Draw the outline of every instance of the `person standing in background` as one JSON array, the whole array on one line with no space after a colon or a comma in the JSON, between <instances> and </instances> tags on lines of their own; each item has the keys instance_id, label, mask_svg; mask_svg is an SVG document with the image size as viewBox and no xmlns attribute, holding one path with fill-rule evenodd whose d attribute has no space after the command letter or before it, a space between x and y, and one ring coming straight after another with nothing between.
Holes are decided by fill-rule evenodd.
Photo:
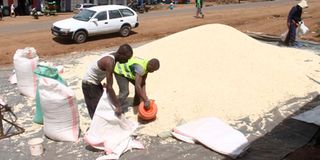
<instances>
[{"instance_id":1,"label":"person standing in background","mask_svg":"<svg viewBox=\"0 0 320 160\"><path fill-rule=\"evenodd\" d=\"M288 15L287 21L288 33L284 42L286 46L295 46L296 40L296 34L297 28L302 21L301 17L303 9L308 7L307 1L305 0L300 0L302 1L293 7L291 9Z\"/></svg>"},{"instance_id":2,"label":"person standing in background","mask_svg":"<svg viewBox=\"0 0 320 160\"><path fill-rule=\"evenodd\" d=\"M3 16L3 5L0 5L0 22L2 20Z\"/></svg>"},{"instance_id":3,"label":"person standing in background","mask_svg":"<svg viewBox=\"0 0 320 160\"><path fill-rule=\"evenodd\" d=\"M169 9L172 10L173 10L174 6L174 3L172 1L169 6Z\"/></svg>"},{"instance_id":4,"label":"person standing in background","mask_svg":"<svg viewBox=\"0 0 320 160\"><path fill-rule=\"evenodd\" d=\"M10 16L12 17L16 17L14 4L12 3L10 8L11 12L10 10Z\"/></svg>"},{"instance_id":5,"label":"person standing in background","mask_svg":"<svg viewBox=\"0 0 320 160\"><path fill-rule=\"evenodd\" d=\"M196 16L194 17L199 18L204 18L204 15L202 11L203 1L204 0L196 0L196 7L197 11L196 12ZM201 17L199 17L199 15L200 13Z\"/></svg>"}]
</instances>

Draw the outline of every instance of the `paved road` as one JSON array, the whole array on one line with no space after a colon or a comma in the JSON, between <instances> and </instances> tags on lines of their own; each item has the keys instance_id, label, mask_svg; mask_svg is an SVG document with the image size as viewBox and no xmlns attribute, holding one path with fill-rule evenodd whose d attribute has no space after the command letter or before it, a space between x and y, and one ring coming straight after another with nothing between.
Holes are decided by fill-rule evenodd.
<instances>
[{"instance_id":1,"label":"paved road","mask_svg":"<svg viewBox=\"0 0 320 160\"><path fill-rule=\"evenodd\" d=\"M13 33L17 33L30 32L40 30L47 30L49 31L51 27L54 20L51 20L47 21L40 21L32 23L22 24L17 24L13 26L11 25L4 26L0 26L0 36L3 35L8 35ZM239 8L255 8L268 6L275 5L281 5L286 4L290 5L292 4L292 0L276 0L274 1L267 1L254 3L250 3L230 4L226 5L210 6L204 7L204 12L208 12L220 10L227 10ZM151 11L147 13L141 14L139 16L140 21L143 21L147 19L158 19L162 17L172 16L187 15L193 16L195 13L195 9L192 7L188 7L184 8L178 8L171 11L166 10L156 11ZM70 17L72 16L71 14Z\"/></svg>"}]
</instances>

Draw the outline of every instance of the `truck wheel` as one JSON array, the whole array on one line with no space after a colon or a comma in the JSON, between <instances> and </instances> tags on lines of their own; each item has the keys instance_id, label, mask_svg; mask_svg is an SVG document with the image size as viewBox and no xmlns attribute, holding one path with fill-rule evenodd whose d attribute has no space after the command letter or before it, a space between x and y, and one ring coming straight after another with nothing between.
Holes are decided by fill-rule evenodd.
<instances>
[{"instance_id":1,"label":"truck wheel","mask_svg":"<svg viewBox=\"0 0 320 160\"><path fill-rule=\"evenodd\" d=\"M127 25L123 26L122 26L120 30L120 32L121 36L125 37L129 36L129 35L131 31L131 27Z\"/></svg>"},{"instance_id":2,"label":"truck wheel","mask_svg":"<svg viewBox=\"0 0 320 160\"><path fill-rule=\"evenodd\" d=\"M77 31L74 36L74 38L73 38L76 43L84 43L86 41L87 37L87 36L86 32L82 31Z\"/></svg>"}]
</instances>

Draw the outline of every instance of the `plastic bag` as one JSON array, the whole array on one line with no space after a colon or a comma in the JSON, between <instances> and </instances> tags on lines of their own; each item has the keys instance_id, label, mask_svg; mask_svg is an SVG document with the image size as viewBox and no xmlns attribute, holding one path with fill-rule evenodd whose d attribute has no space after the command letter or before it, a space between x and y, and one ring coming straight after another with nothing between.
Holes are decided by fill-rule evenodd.
<instances>
[{"instance_id":1,"label":"plastic bag","mask_svg":"<svg viewBox=\"0 0 320 160\"><path fill-rule=\"evenodd\" d=\"M283 41L284 42L287 36L288 32L288 30L286 31L283 33L282 33L280 37L281 41Z\"/></svg>"},{"instance_id":2,"label":"plastic bag","mask_svg":"<svg viewBox=\"0 0 320 160\"><path fill-rule=\"evenodd\" d=\"M300 36L306 34L309 30L309 28L305 25L303 21L301 21L300 25L299 23L298 32L299 37Z\"/></svg>"}]
</instances>

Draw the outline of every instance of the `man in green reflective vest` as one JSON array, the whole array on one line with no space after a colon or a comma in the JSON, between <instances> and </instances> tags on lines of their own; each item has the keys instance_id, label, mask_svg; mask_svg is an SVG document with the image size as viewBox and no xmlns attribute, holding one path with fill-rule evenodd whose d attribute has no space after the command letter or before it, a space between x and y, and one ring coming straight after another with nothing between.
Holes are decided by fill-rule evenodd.
<instances>
[{"instance_id":1,"label":"man in green reflective vest","mask_svg":"<svg viewBox=\"0 0 320 160\"><path fill-rule=\"evenodd\" d=\"M118 97L121 105L123 109L125 109L129 106L126 100L129 94L129 82L131 82L135 87L135 94L133 102L133 106L139 105L140 101L144 101L145 106L144 106L147 110L150 106L149 107L150 103L146 93L146 80L148 73L152 73L160 68L160 64L159 60L154 58L150 60L147 60L136 57L131 57L133 58L129 59L127 63L119 64L121 63L116 63L116 65L114 69L115 77L119 87L119 95Z\"/></svg>"}]
</instances>

